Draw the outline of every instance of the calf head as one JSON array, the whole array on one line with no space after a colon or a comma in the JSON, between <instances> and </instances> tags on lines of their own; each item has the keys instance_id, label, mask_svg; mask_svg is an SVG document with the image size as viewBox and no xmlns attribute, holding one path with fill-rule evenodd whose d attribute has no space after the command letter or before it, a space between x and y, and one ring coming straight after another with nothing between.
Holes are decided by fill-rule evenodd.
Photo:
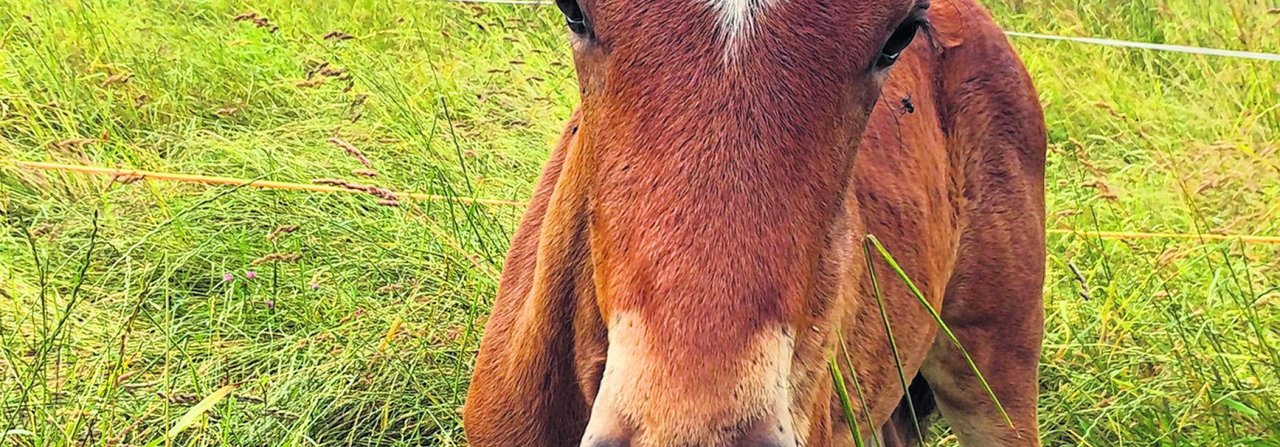
<instances>
[{"instance_id":1,"label":"calf head","mask_svg":"<svg viewBox=\"0 0 1280 447\"><path fill-rule=\"evenodd\" d=\"M582 446L795 446L829 420L831 387L825 366L861 261L854 253L860 232L856 201L848 191L857 145L890 67L923 24L927 2L920 0L558 0L567 19L581 91L581 112L574 157L581 157L592 275L599 314L607 329L607 356Z\"/></svg>"}]
</instances>

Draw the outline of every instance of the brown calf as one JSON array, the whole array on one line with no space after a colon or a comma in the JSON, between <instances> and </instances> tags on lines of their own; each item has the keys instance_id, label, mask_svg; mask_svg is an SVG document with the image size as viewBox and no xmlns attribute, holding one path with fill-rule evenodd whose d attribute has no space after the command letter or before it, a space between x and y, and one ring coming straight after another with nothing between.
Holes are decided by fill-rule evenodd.
<instances>
[{"instance_id":1,"label":"brown calf","mask_svg":"<svg viewBox=\"0 0 1280 447\"><path fill-rule=\"evenodd\" d=\"M1037 446L1037 368L1042 332L1045 128L1037 98L1024 68L984 8L966 0L780 0L559 0L571 30L582 101L544 170L537 191L513 240L467 399L464 424L473 446L852 446L854 441L837 402L827 364L842 334L861 388L869 415L855 402L860 432L891 446L917 442L890 346L869 281L861 244L868 233L880 238L957 335L991 385L1016 427L1006 425L960 354L881 260L873 259L905 372L915 379L909 396L923 409L933 400L964 446Z\"/></svg>"}]
</instances>

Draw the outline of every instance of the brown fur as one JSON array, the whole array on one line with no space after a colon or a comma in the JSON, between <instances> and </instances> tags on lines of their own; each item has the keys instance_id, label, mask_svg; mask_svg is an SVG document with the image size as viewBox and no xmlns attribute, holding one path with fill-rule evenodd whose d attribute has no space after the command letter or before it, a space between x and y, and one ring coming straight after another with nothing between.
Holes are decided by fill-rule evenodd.
<instances>
[{"instance_id":1,"label":"brown fur","mask_svg":"<svg viewBox=\"0 0 1280 447\"><path fill-rule=\"evenodd\" d=\"M738 445L753 442L779 446L786 437L807 446L852 445L825 366L842 333L870 413L861 433L879 433L890 446L912 442L914 429L898 410L904 396L859 245L867 233L878 236L949 324L985 375L1017 428L1006 426L956 350L880 259L873 259L904 368L931 388L939 408L964 446L1037 445L1037 368L1042 330L1044 122L1030 79L997 27L973 0L935 0L929 13L932 23L884 79L865 68L911 4L909 0L838 1L788 0L768 9L734 62L726 63L714 18L698 0L654 0L642 2L583 1L601 41L575 44L583 102L554 150L514 239L473 377L463 421L472 446L566 446L579 444L592 422L590 445ZM769 381L777 367L785 369L785 390ZM782 336L789 359L770 358ZM630 355L607 369L610 351ZM905 112L901 99L909 97L914 113ZM610 347L611 338L636 345Z\"/></svg>"}]
</instances>

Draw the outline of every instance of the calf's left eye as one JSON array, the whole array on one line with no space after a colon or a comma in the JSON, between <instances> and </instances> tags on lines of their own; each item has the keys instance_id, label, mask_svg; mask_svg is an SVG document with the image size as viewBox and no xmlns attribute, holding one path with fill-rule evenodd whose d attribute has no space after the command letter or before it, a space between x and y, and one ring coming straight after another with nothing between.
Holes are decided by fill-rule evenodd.
<instances>
[{"instance_id":1,"label":"calf's left eye","mask_svg":"<svg viewBox=\"0 0 1280 447\"><path fill-rule=\"evenodd\" d=\"M876 67L882 69L887 68L895 64L900 57L902 52L909 46L920 29L926 22L920 18L911 18L899 25L890 37L882 49L876 62Z\"/></svg>"}]
</instances>

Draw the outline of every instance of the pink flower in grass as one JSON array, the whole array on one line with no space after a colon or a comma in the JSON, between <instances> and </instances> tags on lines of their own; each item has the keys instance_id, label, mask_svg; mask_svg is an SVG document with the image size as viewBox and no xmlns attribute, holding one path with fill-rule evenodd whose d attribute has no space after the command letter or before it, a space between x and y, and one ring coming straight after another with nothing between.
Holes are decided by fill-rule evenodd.
<instances>
[{"instance_id":1,"label":"pink flower in grass","mask_svg":"<svg viewBox=\"0 0 1280 447\"><path fill-rule=\"evenodd\" d=\"M233 274L228 272L223 274L222 279L223 282L230 282L234 280L234 276Z\"/></svg>"},{"instance_id":2,"label":"pink flower in grass","mask_svg":"<svg viewBox=\"0 0 1280 447\"><path fill-rule=\"evenodd\" d=\"M245 272L245 278L250 280L258 278L257 277L257 272L252 270L249 270Z\"/></svg>"}]
</instances>

